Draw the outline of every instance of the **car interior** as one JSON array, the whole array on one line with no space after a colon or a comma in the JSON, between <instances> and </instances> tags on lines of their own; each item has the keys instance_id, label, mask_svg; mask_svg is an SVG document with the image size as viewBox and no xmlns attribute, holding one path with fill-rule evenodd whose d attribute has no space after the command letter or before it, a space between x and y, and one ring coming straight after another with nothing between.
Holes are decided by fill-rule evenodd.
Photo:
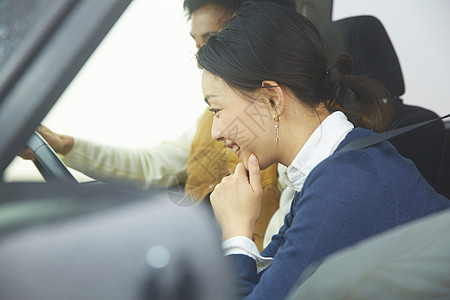
<instances>
[{"instance_id":1,"label":"car interior","mask_svg":"<svg viewBox=\"0 0 450 300\"><path fill-rule=\"evenodd\" d=\"M421 299L450 295L450 288L448 284L450 277L450 235L448 231L450 224L450 215L448 211L418 220L374 237L331 255L323 261L311 266L304 273L288 299ZM448 158L447 140L448 136L448 120L447 127L437 114L425 108L404 104L400 97L404 92L404 84L400 64L388 35L381 22L376 17L364 15L352 17L327 23L321 27L321 32L327 44L327 49L330 56L345 52L351 55L354 60L354 74L367 74L385 85L393 97L394 105L394 114L390 130L396 129L426 121L435 120L426 125L395 137L389 140L403 156L412 160L427 181L442 194L447 196L444 183L450 181L443 162ZM412 284L426 273L428 284ZM395 266L399 272L388 272Z\"/></svg>"},{"instance_id":2,"label":"car interior","mask_svg":"<svg viewBox=\"0 0 450 300\"><path fill-rule=\"evenodd\" d=\"M2 174L11 161L25 145L33 149L37 157L37 165L47 182L0 182L0 299L224 299L230 299L231 289L217 236L216 225L208 212L199 207L191 209L177 207L168 200L168 189L156 189L145 193L133 189L100 183L86 184L77 183L56 154L34 130L110 29L129 4L131 0L66 0L62 1L34 0L0 0L0 24L10 29L10 34L2 35L2 45L16 44L15 48L2 48L0 80L0 169ZM215 272L216 267L224 272ZM18 26L20 20L25 26Z\"/></svg>"},{"instance_id":3,"label":"car interior","mask_svg":"<svg viewBox=\"0 0 450 300\"><path fill-rule=\"evenodd\" d=\"M437 114L423 107L405 104L401 98L405 91L404 81L400 64L396 52L384 27L378 19L372 16L356 16L328 23L321 28L321 32L327 44L328 55L332 57L340 53L345 52L351 55L354 61L354 73L360 75L368 75L384 85L389 91L393 99L394 115L389 129L395 129L439 118ZM437 120L425 126L395 137L389 140L404 157L411 159L429 184L439 192L445 195L443 188L437 182L450 182L450 178L440 178L446 176L442 166L445 155L446 141L445 126L443 121Z\"/></svg>"},{"instance_id":4,"label":"car interior","mask_svg":"<svg viewBox=\"0 0 450 300\"><path fill-rule=\"evenodd\" d=\"M80 184L54 152L35 130L132 0L13 0L0 0L0 23L11 28L8 35L1 35L0 79L0 175L26 145L36 154L36 166L47 182L0 182L0 299L233 299L230 272L222 257L216 225L209 212L200 207L193 209L175 207L168 199L167 189L157 189L147 192L99 183ZM429 124L389 140L402 155L412 160L425 178L440 193L450 199L450 120L440 120L438 114L424 107L404 103L402 97L405 91L402 69L393 45L382 23L375 17L366 14L331 22L333 0L296 0L297 10L315 23L323 34L329 55L345 51L354 58L356 74L366 74L376 79L390 91L394 102L394 115L390 130L426 121L435 120ZM300 280L290 299L312 299L304 295L314 295L331 280L323 274L338 274L340 269L350 273L359 265L351 263L354 256L363 261L365 251L410 238L417 234L436 233L429 236L434 256L450 252L449 221L450 215L446 213L407 226L339 253L314 266ZM438 278L439 292L446 293L444 281L450 278L448 264L430 271L430 278ZM322 299L333 299L340 287L343 292L349 286L344 279L339 287L333 286ZM224 272L210 272L219 269Z\"/></svg>"}]
</instances>

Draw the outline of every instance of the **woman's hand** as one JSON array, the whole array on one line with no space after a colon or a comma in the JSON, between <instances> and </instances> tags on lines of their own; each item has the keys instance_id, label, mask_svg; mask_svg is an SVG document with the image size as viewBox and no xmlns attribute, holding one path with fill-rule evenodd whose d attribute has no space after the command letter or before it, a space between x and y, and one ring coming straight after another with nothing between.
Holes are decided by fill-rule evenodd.
<instances>
[{"instance_id":1,"label":"woman's hand","mask_svg":"<svg viewBox=\"0 0 450 300\"><path fill-rule=\"evenodd\" d=\"M63 135L55 133L46 127L42 125L37 128L37 132L42 136L53 150L57 153L64 155L68 153L72 149L74 142L74 138L67 135ZM30 149L26 149L19 154L23 159L34 160L35 158L33 153Z\"/></svg>"},{"instance_id":2,"label":"woman's hand","mask_svg":"<svg viewBox=\"0 0 450 300\"><path fill-rule=\"evenodd\" d=\"M221 183L216 186L210 198L215 215L222 229L222 239L225 240L235 236L245 236L252 239L255 224L260 215L262 195L262 190L259 164L255 155L251 154L249 158L248 167L248 174L242 162L237 165L235 173L222 179Z\"/></svg>"}]
</instances>

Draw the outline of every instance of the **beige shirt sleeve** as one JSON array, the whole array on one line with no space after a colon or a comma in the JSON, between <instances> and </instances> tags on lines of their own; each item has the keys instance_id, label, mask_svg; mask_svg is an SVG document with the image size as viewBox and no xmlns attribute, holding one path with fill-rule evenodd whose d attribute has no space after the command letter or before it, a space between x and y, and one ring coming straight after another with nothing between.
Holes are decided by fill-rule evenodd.
<instances>
[{"instance_id":1,"label":"beige shirt sleeve","mask_svg":"<svg viewBox=\"0 0 450 300\"><path fill-rule=\"evenodd\" d=\"M186 131L176 139L171 141L165 141L157 146L145 149L131 149L102 145L85 140L76 138L73 148L68 154L63 157L63 162L69 167L81 172L90 177L101 182L112 183L121 183L137 187L143 189L147 189L151 187L165 187L182 183L187 179L187 164L193 138L196 128L194 127Z\"/></svg>"}]
</instances>

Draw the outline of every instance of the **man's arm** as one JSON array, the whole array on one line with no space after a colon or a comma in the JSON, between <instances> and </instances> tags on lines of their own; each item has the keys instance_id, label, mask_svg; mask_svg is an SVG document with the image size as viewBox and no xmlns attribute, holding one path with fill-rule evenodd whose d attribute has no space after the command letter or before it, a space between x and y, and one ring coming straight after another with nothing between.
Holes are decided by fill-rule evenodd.
<instances>
[{"instance_id":1,"label":"man's arm","mask_svg":"<svg viewBox=\"0 0 450 300\"><path fill-rule=\"evenodd\" d=\"M195 128L191 128L174 140L162 142L160 145L146 149L131 149L101 145L81 139L76 139L70 152L63 157L63 162L68 166L87 175L99 181L112 183L119 182L145 189L155 186L167 186L182 183L186 180L186 175L187 163Z\"/></svg>"}]
</instances>

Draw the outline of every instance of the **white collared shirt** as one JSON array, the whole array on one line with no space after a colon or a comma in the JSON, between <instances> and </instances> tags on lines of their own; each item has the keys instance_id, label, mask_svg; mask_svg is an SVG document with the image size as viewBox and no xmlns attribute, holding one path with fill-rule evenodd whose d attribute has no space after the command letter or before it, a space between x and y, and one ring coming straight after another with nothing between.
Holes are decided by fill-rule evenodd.
<instances>
[{"instance_id":1,"label":"white collared shirt","mask_svg":"<svg viewBox=\"0 0 450 300\"><path fill-rule=\"evenodd\" d=\"M285 172L285 179L287 186L296 191L301 191L306 178L312 170L322 161L331 155L346 136L354 127L348 120L344 113L337 111L329 115L316 129L299 152ZM258 269L258 273L270 266L272 262L272 258L268 257L262 257L253 241L246 237L242 236L237 236L224 241L222 245L225 255L238 254L244 254L256 260ZM284 215L280 216L279 210L287 211L285 205L279 209L273 217L280 218L284 218ZM290 206L292 199L287 204Z\"/></svg>"},{"instance_id":2,"label":"white collared shirt","mask_svg":"<svg viewBox=\"0 0 450 300\"><path fill-rule=\"evenodd\" d=\"M314 168L322 161L331 155L346 136L354 127L352 123L348 121L344 113L337 111L327 117L316 129L302 148L286 171L286 176L285 180L287 185L298 192L302 189L305 179L311 171Z\"/></svg>"}]
</instances>

